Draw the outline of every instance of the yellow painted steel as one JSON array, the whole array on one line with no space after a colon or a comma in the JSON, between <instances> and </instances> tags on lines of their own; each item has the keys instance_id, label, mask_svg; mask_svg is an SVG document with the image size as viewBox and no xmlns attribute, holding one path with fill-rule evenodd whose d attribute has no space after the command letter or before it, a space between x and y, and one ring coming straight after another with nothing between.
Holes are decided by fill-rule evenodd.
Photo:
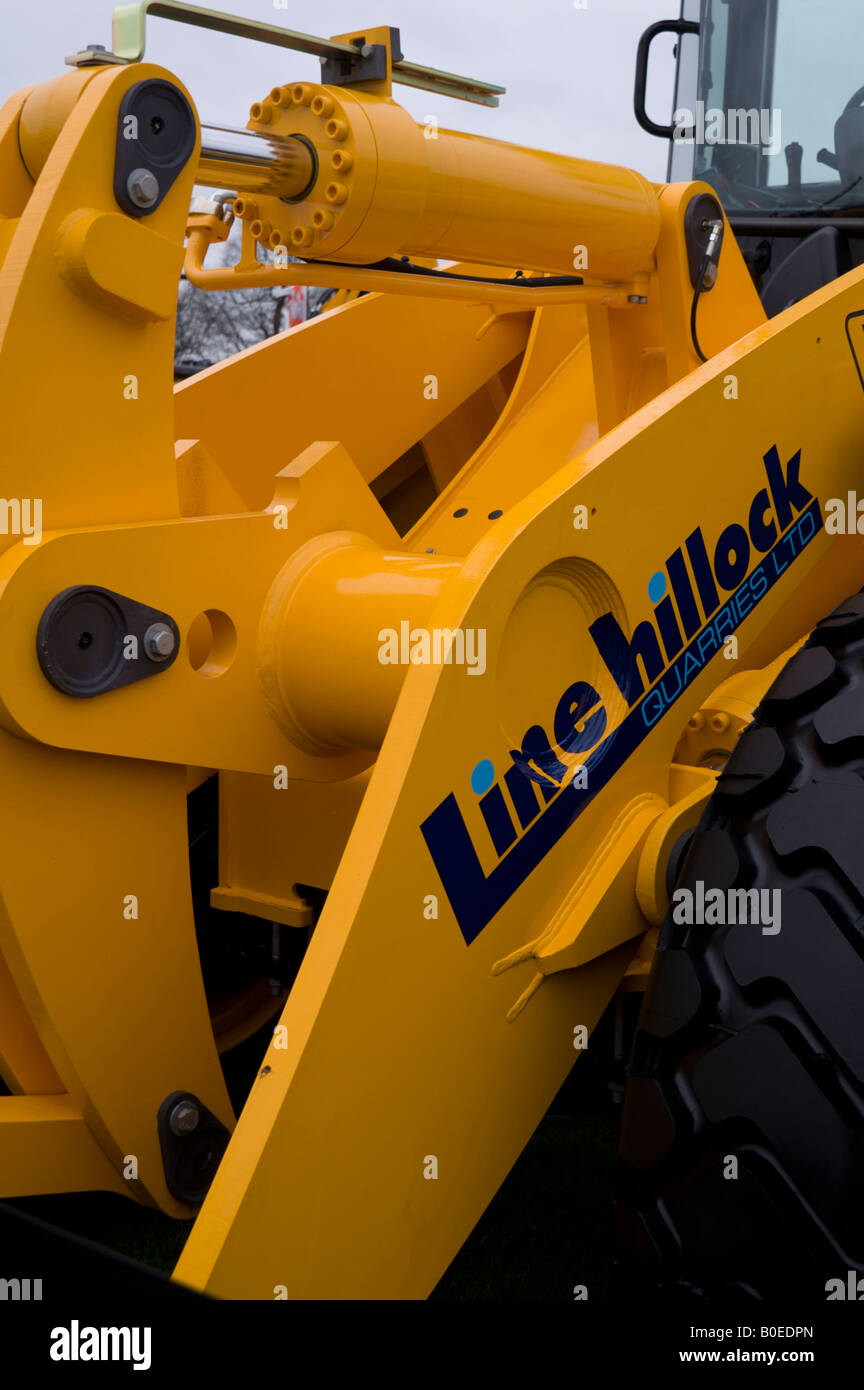
<instances>
[{"instance_id":1,"label":"yellow painted steel","mask_svg":"<svg viewBox=\"0 0 864 1390\"><path fill-rule=\"evenodd\" d=\"M154 1116L160 1103L177 1085L177 1058L182 1058L183 1081L228 1125L233 1120L206 1008L189 902L184 768L163 763L138 768L132 763L68 752L2 732L0 952L44 1052L43 1073L49 1064L97 1143L80 1147L69 1179L83 1187L82 1166L90 1154L92 1187L117 1187L176 1214L189 1211L167 1193ZM118 215L103 151L114 146L120 97L134 82L163 72L146 64L138 69L98 70L82 91L55 141L17 224L0 275L0 388L5 420L3 497L40 498L46 529L114 524L178 514L172 403L173 318L150 323L64 281L57 255L82 209L109 217ZM194 175L189 168L141 234L180 243ZM38 1126L28 1124L10 1150L5 1144L0 1100L0 1184L6 1192L5 1164L21 1165L20 1143L33 1144L33 1174L47 1171L35 1158ZM24 1093L31 1082L1 1038L15 1017L4 1013L0 1030L5 1075ZM5 532L0 538L3 557L44 552ZM18 133L18 108L9 102L0 148ZM127 293L134 298L137 264L126 262ZM138 854L148 842L159 872L146 868ZM124 377L137 377L138 399L124 398ZM138 1177L122 1178L128 1154L136 1157ZM50 1190L64 1186L62 1167L51 1168ZM35 667L32 631L22 673ZM45 440L46 418L56 421L55 446ZM124 915L130 895L137 900L137 919ZM91 422L70 432L60 422Z\"/></svg>"},{"instance_id":2,"label":"yellow painted steel","mask_svg":"<svg viewBox=\"0 0 864 1390\"><path fill-rule=\"evenodd\" d=\"M250 109L250 128L280 137L303 136L316 153L317 177L303 200L286 203L270 196L244 202L243 214L256 238L273 247L283 245L314 258L366 265L396 254L416 254L521 267L569 275L580 262L579 247L589 248L587 270L595 278L625 279L650 269L659 230L657 200L651 185L634 171L541 152L457 132L425 128L389 97L301 82L278 89Z\"/></svg>"},{"instance_id":3,"label":"yellow painted steel","mask_svg":"<svg viewBox=\"0 0 864 1390\"><path fill-rule=\"evenodd\" d=\"M83 91L98 73L96 67L76 70L36 85L26 96L15 128L20 158L29 177L35 182L42 172L56 140Z\"/></svg>"},{"instance_id":4,"label":"yellow painted steel","mask_svg":"<svg viewBox=\"0 0 864 1390\"><path fill-rule=\"evenodd\" d=\"M646 611L645 585L656 564L700 522L712 529L747 511L764 477L761 456L779 438L785 460L801 448L819 495L842 495L858 467L859 379L845 339L845 314L864 301L861 277L853 276L727 350L536 488L476 545L430 621L442 627L485 627L493 657L493 681L474 681L453 667L411 669L300 979L283 1013L287 1047L272 1046L178 1269L183 1278L225 1296L266 1296L280 1282L296 1297L418 1295L432 1287L457 1245L450 1222L464 1237L571 1064L573 1026L593 1021L591 1000L608 965L618 972L647 924L636 897L638 850L650 822L648 798L655 796L658 816L669 802L670 768L686 713L660 722L579 821L466 951L445 904L440 921L424 920L423 897L440 889L416 829L418 821L457 786L469 818L468 774L481 753L503 760L523 729L552 716L557 698L574 677L593 681L611 710L616 698L591 655L586 623L610 606L631 624ZM741 627L741 664L775 655L855 585L861 569L860 540L836 541L821 533ZM824 348L825 414L804 388L817 337ZM726 673L719 653L692 686L690 709L697 709ZM693 487L692 455L697 439L716 502L706 511L704 487ZM422 1165L429 1154L452 1166L449 1188L425 1182ZM574 542L573 505L581 497L593 522ZM550 957L544 939L546 923L565 935ZM734 403L723 396L728 374L738 375L740 395ZM622 824L634 825L631 853L621 857ZM265 1254L256 1214L265 1210L271 1226ZM477 1135L495 1134L495 1143L477 1154ZM626 530L629 551L622 557L617 539ZM352 1136L363 1133L363 1152L352 1150ZM337 1057L330 1048L334 1037L346 1040ZM481 844L478 817L468 827Z\"/></svg>"},{"instance_id":5,"label":"yellow painted steel","mask_svg":"<svg viewBox=\"0 0 864 1390\"><path fill-rule=\"evenodd\" d=\"M187 790L219 771L220 863L212 904L308 932L313 889L329 893L298 977L175 1274L219 1297L423 1297L432 1289L512 1165L575 1060L574 1033L593 1027L615 990L643 983L673 840L693 819L782 654L862 579L861 537L803 536L796 514L774 503L787 563L739 621L736 675L717 646L668 709L658 709L618 768L534 859L526 851L554 822L590 748L573 749L574 724L590 743L573 685L591 686L610 737L622 737L629 706L588 629L610 613L627 635L652 616L649 579L699 526L712 553L725 529L769 512L764 456L800 461L801 484L823 503L857 484L864 391L847 319L864 313L864 271L855 271L768 323L728 227L715 287L699 301L699 335L711 361L700 367L690 335L691 282L683 218L703 184L651 187L636 174L447 132L429 140L380 84L332 89L308 83L275 87L250 122L313 143L320 172L305 202L243 208L245 247L238 270L208 271L203 256L226 224L193 215L186 272L205 287L329 276L370 291L172 388L174 298L199 147L155 213L132 220L114 202L112 163L121 98L139 80L176 78L151 64L95 67L9 99L0 118L0 399L4 412L3 497L41 499L45 527L39 543L0 533L0 1072L12 1094L0 1099L0 1195L102 1187L189 1216L167 1188L154 1117L169 1092L190 1089L230 1128L234 1123L217 1053L268 1015L266 997L206 998L189 887ZM46 682L34 651L38 618L54 595L75 584L102 585L172 614L182 635L177 661L154 677L85 701L68 698ZM532 768L545 793L511 847L495 849L470 778L483 759L501 777L542 729L558 775ZM483 662L381 661L383 633L483 633ZM422 831L442 809L463 827L452 853L475 865L474 932L456 915L460 889ZM420 253L458 259L459 282L368 268L383 257ZM255 242L309 251L366 268L252 266ZM584 285L543 286L544 276L575 276L574 247L587 246ZM483 910L502 863L511 883ZM540 272L541 284L520 288L516 270Z\"/></svg>"}]
</instances>

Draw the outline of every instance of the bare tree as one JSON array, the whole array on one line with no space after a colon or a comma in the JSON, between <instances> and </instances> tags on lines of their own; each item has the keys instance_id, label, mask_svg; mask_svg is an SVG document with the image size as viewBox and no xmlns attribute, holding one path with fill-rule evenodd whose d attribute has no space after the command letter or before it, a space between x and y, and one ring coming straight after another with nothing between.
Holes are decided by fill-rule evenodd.
<instances>
[{"instance_id":1,"label":"bare tree","mask_svg":"<svg viewBox=\"0 0 864 1390\"><path fill-rule=\"evenodd\" d=\"M214 292L201 290L193 286L184 276L179 284L175 353L175 361L179 375L186 375L245 349L305 318L309 312L317 312L331 291L311 290L308 295L299 287L252 288ZM213 245L208 253L208 268L233 264L239 256L240 225L236 221L226 242ZM263 252L264 261L272 263L273 253Z\"/></svg>"}]
</instances>

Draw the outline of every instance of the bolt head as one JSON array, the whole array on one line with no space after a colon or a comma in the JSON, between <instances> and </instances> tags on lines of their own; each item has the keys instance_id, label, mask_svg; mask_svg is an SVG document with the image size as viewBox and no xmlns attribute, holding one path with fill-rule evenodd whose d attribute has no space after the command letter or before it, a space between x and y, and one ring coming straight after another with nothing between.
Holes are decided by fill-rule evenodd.
<instances>
[{"instance_id":1,"label":"bolt head","mask_svg":"<svg viewBox=\"0 0 864 1390\"><path fill-rule=\"evenodd\" d=\"M181 1101L174 1106L169 1115L169 1127L175 1135L182 1136L194 1132L198 1125L200 1118L199 1108L191 1102Z\"/></svg>"},{"instance_id":2,"label":"bolt head","mask_svg":"<svg viewBox=\"0 0 864 1390\"><path fill-rule=\"evenodd\" d=\"M165 661L173 654L176 643L173 630L164 623L155 623L150 625L144 635L143 642L146 655L155 661Z\"/></svg>"},{"instance_id":3,"label":"bolt head","mask_svg":"<svg viewBox=\"0 0 864 1390\"><path fill-rule=\"evenodd\" d=\"M131 172L127 180L127 191L131 200L138 208L152 208L158 200L160 191L158 180L150 170L142 168L137 168Z\"/></svg>"},{"instance_id":4,"label":"bolt head","mask_svg":"<svg viewBox=\"0 0 864 1390\"><path fill-rule=\"evenodd\" d=\"M222 214L222 205L214 199L203 196L194 196L190 203L190 213L208 215L214 215L218 216Z\"/></svg>"}]
</instances>

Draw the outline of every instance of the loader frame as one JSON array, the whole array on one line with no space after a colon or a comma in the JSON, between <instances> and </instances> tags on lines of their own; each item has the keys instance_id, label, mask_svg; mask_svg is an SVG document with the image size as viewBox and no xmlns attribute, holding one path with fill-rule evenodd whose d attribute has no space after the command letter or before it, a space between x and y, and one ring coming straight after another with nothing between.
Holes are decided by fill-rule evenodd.
<instances>
[{"instance_id":1,"label":"loader frame","mask_svg":"<svg viewBox=\"0 0 864 1390\"><path fill-rule=\"evenodd\" d=\"M657 187L590 169L597 193L577 209L583 225L627 237L609 209L610 190L640 209L632 257L645 265L562 287L519 287L520 272L549 277L539 240L517 268L497 258L455 264L463 282L370 267L329 270L325 256L303 273L372 291L172 388L174 294L181 265L201 286L296 281L296 266L249 269L267 219L251 219L238 270L208 271L205 248L226 226L221 211L188 213L201 141L191 96L170 72L146 62L100 62L95 54L61 80L13 95L0 112L0 385L6 420L3 492L44 502L41 538L0 534L0 777L0 1075L0 1197L103 1188L196 1221L174 1277L226 1298L425 1297L514 1163L616 989L643 982L667 901L666 863L682 831L694 824L777 662L861 576L860 537L825 533L824 501L854 488L859 471L864 273L856 271L768 323L726 220L716 284L698 303L705 365L694 350L692 207L712 191L700 183ZM234 1121L199 962L189 884L186 809L190 788L219 773L220 870L212 905L297 933L314 925L308 888L328 895L243 1111ZM125 103L143 83L167 84L194 113L195 146L157 208L144 217L118 211L112 160ZM109 662L99 692L83 697L57 683L80 668L82 602L122 612L126 636L177 629L170 659L121 684ZM318 95L357 122L402 122L385 76L351 86L313 84L282 107L296 125ZM423 656L423 633L484 634L485 667ZM411 132L402 148L407 192L430 186ZM336 40L384 47L392 71L392 32L381 28Z\"/></svg>"}]
</instances>

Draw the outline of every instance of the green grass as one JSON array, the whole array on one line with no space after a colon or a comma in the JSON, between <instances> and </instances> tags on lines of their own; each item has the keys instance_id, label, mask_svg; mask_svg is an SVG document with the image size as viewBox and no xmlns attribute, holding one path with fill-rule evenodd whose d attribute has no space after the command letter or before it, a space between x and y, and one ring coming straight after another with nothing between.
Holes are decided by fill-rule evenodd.
<instances>
[{"instance_id":1,"label":"green grass","mask_svg":"<svg viewBox=\"0 0 864 1390\"><path fill-rule=\"evenodd\" d=\"M169 1274L179 1257L193 1223L189 1221L177 1221L151 1209L141 1207L124 1197L109 1193L82 1193L46 1196L8 1201L6 1205Z\"/></svg>"},{"instance_id":2,"label":"green grass","mask_svg":"<svg viewBox=\"0 0 864 1390\"><path fill-rule=\"evenodd\" d=\"M617 1139L617 1117L611 1114L580 1117L550 1113L543 1121L503 1185L433 1293L433 1299L499 1299L572 1300L574 1285L586 1285L592 1301L608 1294L613 1246L612 1229L612 1179Z\"/></svg>"}]
</instances>

